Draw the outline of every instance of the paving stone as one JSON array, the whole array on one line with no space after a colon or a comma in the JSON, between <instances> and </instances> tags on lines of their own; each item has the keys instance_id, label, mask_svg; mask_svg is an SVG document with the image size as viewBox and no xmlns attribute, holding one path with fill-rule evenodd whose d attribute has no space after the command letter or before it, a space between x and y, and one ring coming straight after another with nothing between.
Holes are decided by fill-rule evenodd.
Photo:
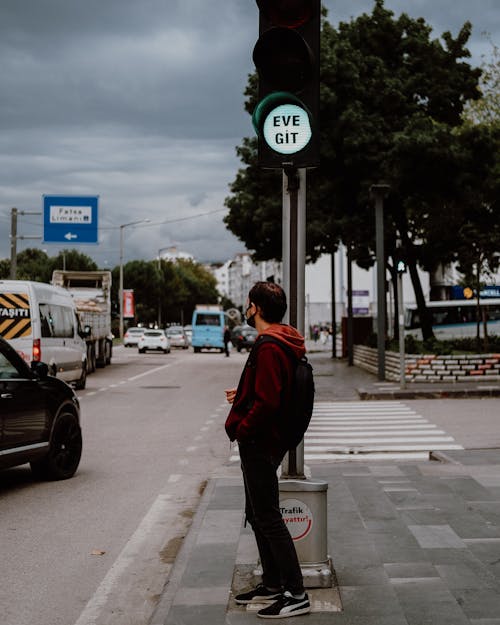
<instances>
[{"instance_id":1,"label":"paving stone","mask_svg":"<svg viewBox=\"0 0 500 625\"><path fill-rule=\"evenodd\" d=\"M379 564L369 564L363 563L357 564L350 562L342 563L341 565L336 559L334 563L336 576L340 586L348 586L383 585L388 583L388 578L383 565Z\"/></svg>"},{"instance_id":2,"label":"paving stone","mask_svg":"<svg viewBox=\"0 0 500 625\"><path fill-rule=\"evenodd\" d=\"M398 511L399 510L426 509L432 509L434 508L433 504L427 501L425 497L421 495L417 490L410 491L386 492L387 495Z\"/></svg>"},{"instance_id":3,"label":"paving stone","mask_svg":"<svg viewBox=\"0 0 500 625\"><path fill-rule=\"evenodd\" d=\"M490 573L500 579L500 543L480 542L478 543L468 544L469 551L479 560L487 566Z\"/></svg>"},{"instance_id":4,"label":"paving stone","mask_svg":"<svg viewBox=\"0 0 500 625\"><path fill-rule=\"evenodd\" d=\"M478 513L472 512L467 512L469 513L459 516L455 516L449 520L449 524L457 534L464 539L500 538L500 527L491 523Z\"/></svg>"},{"instance_id":5,"label":"paving stone","mask_svg":"<svg viewBox=\"0 0 500 625\"><path fill-rule=\"evenodd\" d=\"M244 488L242 483L235 485L231 485L217 486L209 504L208 509L223 509L225 510L240 509L244 508Z\"/></svg>"},{"instance_id":6,"label":"paving stone","mask_svg":"<svg viewBox=\"0 0 500 625\"><path fill-rule=\"evenodd\" d=\"M213 606L198 605L200 606L173 606L169 612L165 625L199 625L202 623L208 624L225 623L226 613L226 604L223 605Z\"/></svg>"},{"instance_id":7,"label":"paving stone","mask_svg":"<svg viewBox=\"0 0 500 625\"><path fill-rule=\"evenodd\" d=\"M425 562L407 562L403 563L388 563L384 564L384 568L390 579L395 578L422 578L426 577L433 578L439 578L439 574L436 569L432 564Z\"/></svg>"},{"instance_id":8,"label":"paving stone","mask_svg":"<svg viewBox=\"0 0 500 625\"><path fill-rule=\"evenodd\" d=\"M411 525L409 528L422 548L432 549L433 548L466 548L465 544L449 525Z\"/></svg>"},{"instance_id":9,"label":"paving stone","mask_svg":"<svg viewBox=\"0 0 500 625\"><path fill-rule=\"evenodd\" d=\"M457 602L453 594L445 586L441 580L429 579L422 581L417 581L393 586L409 625L469 625L469 621Z\"/></svg>"},{"instance_id":10,"label":"paving stone","mask_svg":"<svg viewBox=\"0 0 500 625\"><path fill-rule=\"evenodd\" d=\"M458 603L467 616L471 618L478 618L482 617L491 618L495 618L498 616L500 607L500 591L493 589L482 589L468 588L466 589L454 589L452 591Z\"/></svg>"},{"instance_id":11,"label":"paving stone","mask_svg":"<svg viewBox=\"0 0 500 625\"><path fill-rule=\"evenodd\" d=\"M242 521L242 514L241 510L212 510L208 509L204 517L203 522L198 535L197 544L224 543L237 543L240 536Z\"/></svg>"},{"instance_id":12,"label":"paving stone","mask_svg":"<svg viewBox=\"0 0 500 625\"><path fill-rule=\"evenodd\" d=\"M458 495L467 501L494 501L495 499L489 491L488 489L483 487L473 478L457 478L448 480L448 486Z\"/></svg>"},{"instance_id":13,"label":"paving stone","mask_svg":"<svg viewBox=\"0 0 500 625\"><path fill-rule=\"evenodd\" d=\"M350 615L355 615L369 617L366 622L372 622L372 617L388 617L392 615L400 617L402 615L401 608L392 587L388 585L382 585L380 586L365 586L347 587L341 586L340 590L344 612Z\"/></svg>"},{"instance_id":14,"label":"paving stone","mask_svg":"<svg viewBox=\"0 0 500 625\"><path fill-rule=\"evenodd\" d=\"M481 579L465 564L445 565L435 565L435 569L446 584L447 587L451 589L478 589L482 587L483 583Z\"/></svg>"},{"instance_id":15,"label":"paving stone","mask_svg":"<svg viewBox=\"0 0 500 625\"><path fill-rule=\"evenodd\" d=\"M230 587L234 565L236 558L237 544L220 544L216 545L212 544L210 545L196 545L193 550L187 566L182 578L182 586L194 588L212 586L216 587L221 586L226 582Z\"/></svg>"},{"instance_id":16,"label":"paving stone","mask_svg":"<svg viewBox=\"0 0 500 625\"><path fill-rule=\"evenodd\" d=\"M470 502L470 507L477 512L487 521L496 526L500 526L500 501L495 502L485 501L477 501L479 500Z\"/></svg>"}]
</instances>

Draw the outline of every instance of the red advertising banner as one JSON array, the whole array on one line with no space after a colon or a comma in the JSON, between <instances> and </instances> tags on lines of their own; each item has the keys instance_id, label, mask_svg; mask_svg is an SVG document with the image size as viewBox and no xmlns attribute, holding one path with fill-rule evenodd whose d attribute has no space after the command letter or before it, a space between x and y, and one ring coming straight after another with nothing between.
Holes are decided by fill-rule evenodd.
<instances>
[{"instance_id":1,"label":"red advertising banner","mask_svg":"<svg viewBox=\"0 0 500 625\"><path fill-rule=\"evenodd\" d=\"M128 289L123 291L123 318L135 318L135 308L134 293L133 289Z\"/></svg>"}]
</instances>

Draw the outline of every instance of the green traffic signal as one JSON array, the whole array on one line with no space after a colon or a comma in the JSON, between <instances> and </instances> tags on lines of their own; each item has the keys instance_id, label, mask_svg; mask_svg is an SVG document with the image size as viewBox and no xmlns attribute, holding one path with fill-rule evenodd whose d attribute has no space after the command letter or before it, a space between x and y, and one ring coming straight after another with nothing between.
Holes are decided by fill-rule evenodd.
<instances>
[{"instance_id":1,"label":"green traffic signal","mask_svg":"<svg viewBox=\"0 0 500 625\"><path fill-rule=\"evenodd\" d=\"M267 146L279 154L286 155L293 155L306 148L313 135L313 121L312 114L298 97L288 92L274 92L260 101L255 109L252 118L253 126L261 141L264 141Z\"/></svg>"}]
</instances>

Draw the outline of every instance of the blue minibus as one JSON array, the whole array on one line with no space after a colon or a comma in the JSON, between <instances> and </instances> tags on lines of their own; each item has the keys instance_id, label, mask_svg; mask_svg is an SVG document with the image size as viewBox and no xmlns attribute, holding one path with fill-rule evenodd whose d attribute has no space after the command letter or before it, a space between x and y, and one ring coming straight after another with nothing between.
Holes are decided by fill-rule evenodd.
<instances>
[{"instance_id":1,"label":"blue minibus","mask_svg":"<svg viewBox=\"0 0 500 625\"><path fill-rule=\"evenodd\" d=\"M225 326L229 326L229 319L225 313L217 307L205 306L197 306L193 313L192 322L192 337L191 341L194 352L198 353L203 349L209 349L214 348L224 352L224 341L223 339Z\"/></svg>"}]
</instances>

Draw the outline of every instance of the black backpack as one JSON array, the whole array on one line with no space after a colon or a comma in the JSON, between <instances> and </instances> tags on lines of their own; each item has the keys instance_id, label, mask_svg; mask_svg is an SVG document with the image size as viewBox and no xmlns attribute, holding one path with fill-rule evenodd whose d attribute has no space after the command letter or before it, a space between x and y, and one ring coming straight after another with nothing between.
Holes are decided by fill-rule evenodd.
<instances>
[{"instance_id":1,"label":"black backpack","mask_svg":"<svg viewBox=\"0 0 500 625\"><path fill-rule=\"evenodd\" d=\"M273 336L264 334L257 341L255 347L258 348L262 343L269 342L277 344L287 355L294 362L294 375L292 383L292 390L289 414L283 416L283 426L282 433L288 449L295 449L299 444L303 438L311 420L313 409L315 389L313 373L313 369L305 355L299 359L291 348L281 341Z\"/></svg>"}]
</instances>

